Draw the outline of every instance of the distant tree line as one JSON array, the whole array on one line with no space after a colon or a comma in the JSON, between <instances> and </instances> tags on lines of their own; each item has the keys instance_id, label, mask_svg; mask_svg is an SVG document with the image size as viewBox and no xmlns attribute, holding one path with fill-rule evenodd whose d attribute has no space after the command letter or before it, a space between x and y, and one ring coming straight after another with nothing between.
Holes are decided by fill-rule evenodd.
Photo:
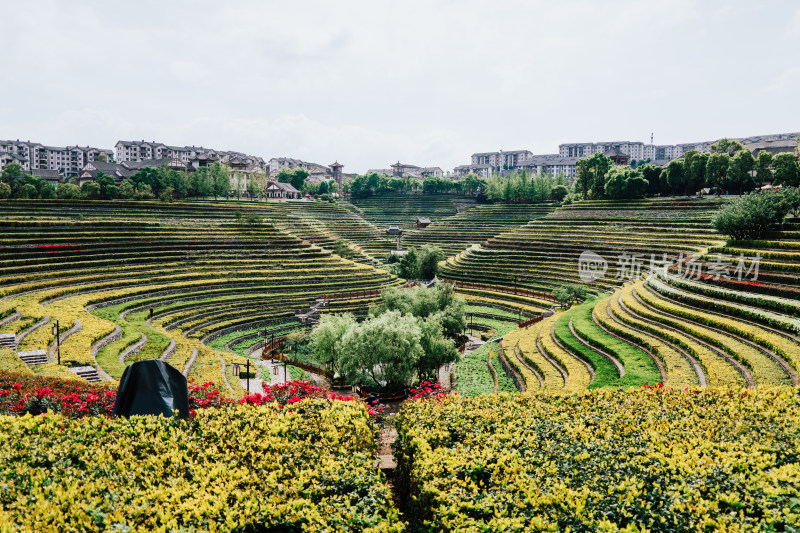
<instances>
[{"instance_id":1,"label":"distant tree line","mask_svg":"<svg viewBox=\"0 0 800 533\"><path fill-rule=\"evenodd\" d=\"M479 180L478 184L481 190L485 191L488 200L521 203L532 203L552 200L561 201L568 193L565 174L559 173L556 177L546 172L536 174L532 176L526 171L520 170L502 174L495 174L484 180Z\"/></svg>"},{"instance_id":2,"label":"distant tree line","mask_svg":"<svg viewBox=\"0 0 800 533\"><path fill-rule=\"evenodd\" d=\"M408 176L404 177L390 176L373 172L366 175L358 175L344 186L345 192L349 192L352 197L361 198L376 195L414 191L421 191L426 194L456 193L465 194L476 193L484 182L473 174L469 174L462 180L455 180L447 178L427 177L423 180Z\"/></svg>"},{"instance_id":3,"label":"distant tree line","mask_svg":"<svg viewBox=\"0 0 800 533\"><path fill-rule=\"evenodd\" d=\"M165 201L187 198L227 197L233 192L241 195L246 192L255 197L262 192L256 177L251 176L244 191L243 173L234 172L235 178L232 183L229 168L216 161L211 166L199 168L196 172L189 173L164 166L160 167L145 167L118 183L113 176L99 172L94 180L86 181L79 187L77 178L72 178L65 183L59 183L55 186L44 179L26 174L20 165L12 163L6 166L0 176L0 198L45 199L57 198L62 199L133 199L137 200L158 198Z\"/></svg>"},{"instance_id":4,"label":"distant tree line","mask_svg":"<svg viewBox=\"0 0 800 533\"><path fill-rule=\"evenodd\" d=\"M584 198L635 198L645 196L694 194L707 188L712 189L718 194L726 193L743 194L770 182L776 185L797 186L800 181L800 169L795 154L790 152L774 155L765 151L759 152L757 158L738 140L722 139L712 145L710 153L689 150L680 158L670 161L665 168L650 164L641 165L636 168L615 165L611 159L599 152L587 158L578 159L576 165L575 193Z\"/></svg>"}]
</instances>

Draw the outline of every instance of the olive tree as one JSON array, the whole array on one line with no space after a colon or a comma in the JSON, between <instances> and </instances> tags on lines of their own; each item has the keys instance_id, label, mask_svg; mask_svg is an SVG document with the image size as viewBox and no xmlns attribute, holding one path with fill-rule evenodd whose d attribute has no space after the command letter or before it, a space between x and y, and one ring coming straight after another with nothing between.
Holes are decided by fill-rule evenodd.
<instances>
[{"instance_id":1,"label":"olive tree","mask_svg":"<svg viewBox=\"0 0 800 533\"><path fill-rule=\"evenodd\" d=\"M341 373L353 384L380 386L390 390L399 390L409 385L417 369L419 361L424 355L422 344L422 331L416 318L410 315L404 315L397 311L389 311L355 326L350 327L341 339Z\"/></svg>"},{"instance_id":2,"label":"olive tree","mask_svg":"<svg viewBox=\"0 0 800 533\"><path fill-rule=\"evenodd\" d=\"M330 314L322 315L318 323L310 334L310 345L311 351L316 361L327 366L335 373L339 373L341 369L342 350L341 341L347 331L356 324L355 318L349 313L344 314Z\"/></svg>"}]
</instances>

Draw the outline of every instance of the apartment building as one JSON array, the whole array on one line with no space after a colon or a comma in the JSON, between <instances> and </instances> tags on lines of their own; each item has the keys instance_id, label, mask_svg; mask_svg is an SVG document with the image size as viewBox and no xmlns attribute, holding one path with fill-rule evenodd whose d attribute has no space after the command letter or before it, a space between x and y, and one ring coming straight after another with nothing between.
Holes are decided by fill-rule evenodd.
<instances>
[{"instance_id":1,"label":"apartment building","mask_svg":"<svg viewBox=\"0 0 800 533\"><path fill-rule=\"evenodd\" d=\"M251 168L263 170L267 167L263 158L234 151L225 151L202 147L190 146L174 146L154 141L150 142L144 141L127 141L119 140L115 146L116 160L121 163L128 161L158 160L165 159L180 163L189 170L196 169L210 164L216 161L227 164L233 161L243 162Z\"/></svg>"},{"instance_id":2,"label":"apartment building","mask_svg":"<svg viewBox=\"0 0 800 533\"><path fill-rule=\"evenodd\" d=\"M268 161L269 171L269 175L271 179L275 179L282 168L287 168L292 169L300 168L311 171L312 163L308 163L301 160L287 157L273 157Z\"/></svg>"},{"instance_id":3,"label":"apartment building","mask_svg":"<svg viewBox=\"0 0 800 533\"><path fill-rule=\"evenodd\" d=\"M563 173L568 180L574 179L576 175L576 163L579 157L564 157L559 154L544 154L540 155L533 155L522 163L521 168L527 171L532 175L546 173L555 176Z\"/></svg>"},{"instance_id":4,"label":"apartment building","mask_svg":"<svg viewBox=\"0 0 800 533\"><path fill-rule=\"evenodd\" d=\"M446 175L440 167L423 167L411 164L403 163L398 161L387 168L378 168L368 169L366 173L367 175L372 173L383 174L394 177L410 178L414 178L422 180L426 178L442 178Z\"/></svg>"},{"instance_id":5,"label":"apartment building","mask_svg":"<svg viewBox=\"0 0 800 533\"><path fill-rule=\"evenodd\" d=\"M496 152L474 153L471 157L471 166L487 165L496 168L505 169L510 169L519 168L522 163L533 155L529 150L519 150L505 151L501 150Z\"/></svg>"},{"instance_id":6,"label":"apartment building","mask_svg":"<svg viewBox=\"0 0 800 533\"><path fill-rule=\"evenodd\" d=\"M524 163L532 157L533 153L528 150L517 150L505 151L502 150L494 152L485 152L472 154L470 164L455 167L453 173L456 178L460 178L468 174L472 173L484 178L490 176L493 172L498 171L519 169L523 167Z\"/></svg>"},{"instance_id":7,"label":"apartment building","mask_svg":"<svg viewBox=\"0 0 800 533\"><path fill-rule=\"evenodd\" d=\"M712 145L717 141L705 141L667 145L658 145L627 141L611 141L613 142L569 143L559 145L559 154L563 157L574 157L579 158L588 157L597 152L608 154L618 151L632 159L640 161L645 160L672 160L682 157L687 152L693 150L704 152L710 152ZM796 140L798 132L791 132L739 138L734 138L747 146L768 143L777 143Z\"/></svg>"},{"instance_id":8,"label":"apartment building","mask_svg":"<svg viewBox=\"0 0 800 533\"><path fill-rule=\"evenodd\" d=\"M48 146L29 141L11 140L0 141L0 171L9 163L14 162L20 164L26 172L41 170L56 171L64 178L77 176L81 170L88 162L113 159L114 151L87 146L68 146L64 147Z\"/></svg>"}]
</instances>

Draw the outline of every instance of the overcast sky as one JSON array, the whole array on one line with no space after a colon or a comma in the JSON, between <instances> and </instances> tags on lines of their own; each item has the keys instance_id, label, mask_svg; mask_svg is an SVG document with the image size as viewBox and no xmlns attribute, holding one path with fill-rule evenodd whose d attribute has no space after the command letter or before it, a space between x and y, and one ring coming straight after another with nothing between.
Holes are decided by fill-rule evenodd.
<instances>
[{"instance_id":1,"label":"overcast sky","mask_svg":"<svg viewBox=\"0 0 800 533\"><path fill-rule=\"evenodd\" d=\"M529 149L536 153L554 153L561 142L629 140L666 144L800 130L800 1L572 1L373 0L357 1L76 1L0 0L0 46L3 72L0 84L0 139L29 139L51 145L82 144L110 148L119 140L153 140L176 145L200 145L245 152L264 157L286 156L327 164L338 159L349 173L384 167L395 161L452 169L478 151Z\"/></svg>"}]
</instances>

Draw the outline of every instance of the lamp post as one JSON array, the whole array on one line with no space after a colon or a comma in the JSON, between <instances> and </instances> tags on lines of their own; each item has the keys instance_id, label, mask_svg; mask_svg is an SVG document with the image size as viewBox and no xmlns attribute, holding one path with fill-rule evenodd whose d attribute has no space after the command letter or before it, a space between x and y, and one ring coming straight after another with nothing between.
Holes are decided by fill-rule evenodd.
<instances>
[{"instance_id":1,"label":"lamp post","mask_svg":"<svg viewBox=\"0 0 800 533\"><path fill-rule=\"evenodd\" d=\"M57 319L52 328L52 333L56 338L57 348L58 360L58 364L61 365L60 348L60 331L59 322Z\"/></svg>"},{"instance_id":2,"label":"lamp post","mask_svg":"<svg viewBox=\"0 0 800 533\"><path fill-rule=\"evenodd\" d=\"M250 380L250 361L249 358L245 366L247 374L246 380L247 384L246 389L249 396L250 390L249 384ZM240 363L233 363L233 373L234 377L240 377Z\"/></svg>"}]
</instances>

